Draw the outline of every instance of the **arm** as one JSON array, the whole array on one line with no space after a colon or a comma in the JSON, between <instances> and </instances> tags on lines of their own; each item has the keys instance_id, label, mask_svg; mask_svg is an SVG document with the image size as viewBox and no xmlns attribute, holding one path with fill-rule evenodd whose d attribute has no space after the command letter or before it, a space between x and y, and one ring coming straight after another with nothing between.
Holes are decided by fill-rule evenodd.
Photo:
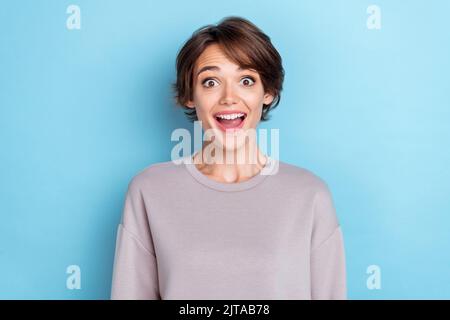
<instances>
[{"instance_id":1,"label":"arm","mask_svg":"<svg viewBox=\"0 0 450 320\"><path fill-rule=\"evenodd\" d=\"M155 253L146 209L143 197L135 178L129 184L122 216L122 220L118 227L117 234L113 273L111 293L111 299L160 299L158 285L157 262Z\"/></svg>"},{"instance_id":2,"label":"arm","mask_svg":"<svg viewBox=\"0 0 450 320\"><path fill-rule=\"evenodd\" d=\"M314 204L312 237L311 246L311 298L323 300L328 299L333 299L342 300L347 299L345 251L342 230L337 218L331 194L326 184L322 184L322 186L316 195Z\"/></svg>"}]
</instances>

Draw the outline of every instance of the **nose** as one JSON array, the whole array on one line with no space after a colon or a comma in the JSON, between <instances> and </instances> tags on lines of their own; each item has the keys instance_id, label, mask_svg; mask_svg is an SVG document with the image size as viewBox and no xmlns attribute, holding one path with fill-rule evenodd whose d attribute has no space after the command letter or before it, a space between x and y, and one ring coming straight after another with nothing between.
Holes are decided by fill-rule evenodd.
<instances>
[{"instance_id":1,"label":"nose","mask_svg":"<svg viewBox=\"0 0 450 320\"><path fill-rule=\"evenodd\" d=\"M230 105L238 103L238 96L237 96L235 88L233 88L233 84L229 82L227 82L224 87L221 98L220 103L221 104Z\"/></svg>"}]
</instances>

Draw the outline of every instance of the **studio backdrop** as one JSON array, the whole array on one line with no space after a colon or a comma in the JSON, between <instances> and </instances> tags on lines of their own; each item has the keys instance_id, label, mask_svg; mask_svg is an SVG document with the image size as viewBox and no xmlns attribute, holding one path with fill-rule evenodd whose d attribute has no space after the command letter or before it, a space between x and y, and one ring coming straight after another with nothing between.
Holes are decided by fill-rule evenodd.
<instances>
[{"instance_id":1,"label":"studio backdrop","mask_svg":"<svg viewBox=\"0 0 450 320\"><path fill-rule=\"evenodd\" d=\"M286 74L280 104L272 112L271 120L261 124L260 128L279 128L279 160L308 169L324 179L330 187L345 239L349 299L450 299L450 26L449 22L450 2L445 0L316 1L311 0L197 1L9 0L0 4L0 299L108 299L110 295L115 241L128 183L133 176L153 163L170 160L174 144L170 135L178 128L194 129L180 107L175 104L171 85L175 80L175 60L178 50L195 29L233 15L249 19L267 33L282 56Z\"/></svg>"}]
</instances>

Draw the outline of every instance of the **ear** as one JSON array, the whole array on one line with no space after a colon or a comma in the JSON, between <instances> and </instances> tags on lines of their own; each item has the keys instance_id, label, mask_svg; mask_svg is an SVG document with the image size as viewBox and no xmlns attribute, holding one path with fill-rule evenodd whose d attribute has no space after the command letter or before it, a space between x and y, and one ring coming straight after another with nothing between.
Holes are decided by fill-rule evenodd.
<instances>
[{"instance_id":1,"label":"ear","mask_svg":"<svg viewBox=\"0 0 450 320\"><path fill-rule=\"evenodd\" d=\"M267 105L271 104L274 99L274 96L272 94L268 93L267 92L264 96L263 104Z\"/></svg>"},{"instance_id":2,"label":"ear","mask_svg":"<svg viewBox=\"0 0 450 320\"><path fill-rule=\"evenodd\" d=\"M193 108L195 108L193 101L189 101L186 103L186 107Z\"/></svg>"}]
</instances>

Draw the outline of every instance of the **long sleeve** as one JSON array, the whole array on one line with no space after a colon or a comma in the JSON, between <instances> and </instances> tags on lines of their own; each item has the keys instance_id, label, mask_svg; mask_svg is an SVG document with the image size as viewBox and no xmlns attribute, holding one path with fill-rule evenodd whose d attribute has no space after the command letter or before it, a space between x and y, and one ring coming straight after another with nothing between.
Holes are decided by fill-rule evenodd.
<instances>
[{"instance_id":1,"label":"long sleeve","mask_svg":"<svg viewBox=\"0 0 450 320\"><path fill-rule=\"evenodd\" d=\"M347 299L346 275L345 251L342 230L337 218L331 194L325 182L316 195L314 205L314 212L312 237L311 246L311 298L321 300L343 300Z\"/></svg>"},{"instance_id":2,"label":"long sleeve","mask_svg":"<svg viewBox=\"0 0 450 320\"><path fill-rule=\"evenodd\" d=\"M111 299L152 299L150 300L160 299L158 281L157 262L153 244L147 212L141 191L135 178L129 184L127 193L121 222L118 227L117 232L116 244L111 292Z\"/></svg>"}]
</instances>

